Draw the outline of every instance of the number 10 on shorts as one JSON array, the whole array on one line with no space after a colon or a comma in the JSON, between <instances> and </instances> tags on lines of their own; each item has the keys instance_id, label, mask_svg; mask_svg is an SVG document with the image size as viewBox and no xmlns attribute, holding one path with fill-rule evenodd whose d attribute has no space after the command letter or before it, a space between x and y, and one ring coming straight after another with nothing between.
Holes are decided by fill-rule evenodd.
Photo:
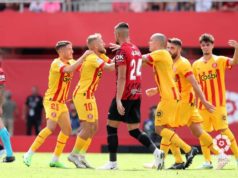
<instances>
[{"instance_id":1,"label":"number 10 on shorts","mask_svg":"<svg viewBox=\"0 0 238 178\"><path fill-rule=\"evenodd\" d=\"M86 111L92 111L92 104L90 103L86 103L84 104Z\"/></svg>"}]
</instances>

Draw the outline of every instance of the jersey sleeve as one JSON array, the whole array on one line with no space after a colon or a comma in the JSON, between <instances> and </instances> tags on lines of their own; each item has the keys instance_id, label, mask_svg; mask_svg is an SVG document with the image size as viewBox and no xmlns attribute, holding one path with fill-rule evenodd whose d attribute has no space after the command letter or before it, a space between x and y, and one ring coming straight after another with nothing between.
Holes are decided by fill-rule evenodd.
<instances>
[{"instance_id":1,"label":"jersey sleeve","mask_svg":"<svg viewBox=\"0 0 238 178\"><path fill-rule=\"evenodd\" d=\"M111 63L111 59L106 55L104 54L100 54L99 57L105 62L110 64Z\"/></svg>"},{"instance_id":2,"label":"jersey sleeve","mask_svg":"<svg viewBox=\"0 0 238 178\"><path fill-rule=\"evenodd\" d=\"M115 61L117 65L126 65L126 53L124 49L120 49L117 53L115 57Z\"/></svg>"},{"instance_id":3,"label":"jersey sleeve","mask_svg":"<svg viewBox=\"0 0 238 178\"><path fill-rule=\"evenodd\" d=\"M193 71L190 63L188 62L184 62L180 70L181 74L186 78L194 73L193 72Z\"/></svg>"},{"instance_id":4,"label":"jersey sleeve","mask_svg":"<svg viewBox=\"0 0 238 178\"><path fill-rule=\"evenodd\" d=\"M231 61L231 59L227 57L223 56L219 56L218 61L218 65L222 66L222 67L224 70L229 69L233 68L231 67L233 66L231 66L229 61Z\"/></svg>"},{"instance_id":5,"label":"jersey sleeve","mask_svg":"<svg viewBox=\"0 0 238 178\"><path fill-rule=\"evenodd\" d=\"M53 62L51 66L51 69L50 70L54 72L58 72L63 73L63 69L67 66L65 65L61 62L59 61L55 61L57 62Z\"/></svg>"},{"instance_id":6,"label":"jersey sleeve","mask_svg":"<svg viewBox=\"0 0 238 178\"><path fill-rule=\"evenodd\" d=\"M163 58L165 54L164 55L164 51L160 50L155 50L157 51L154 51L148 55L147 56L148 59L150 63L157 62L157 61L161 61Z\"/></svg>"},{"instance_id":7,"label":"jersey sleeve","mask_svg":"<svg viewBox=\"0 0 238 178\"><path fill-rule=\"evenodd\" d=\"M192 66L192 71L197 81L199 82L199 80L196 69L195 65L197 64L193 63Z\"/></svg>"},{"instance_id":8,"label":"jersey sleeve","mask_svg":"<svg viewBox=\"0 0 238 178\"><path fill-rule=\"evenodd\" d=\"M3 85L6 81L6 77L4 72L3 69L0 68L0 85Z\"/></svg>"},{"instance_id":9,"label":"jersey sleeve","mask_svg":"<svg viewBox=\"0 0 238 178\"><path fill-rule=\"evenodd\" d=\"M104 60L100 58L96 58L92 63L92 65L96 68L103 68L103 67L105 64Z\"/></svg>"}]
</instances>

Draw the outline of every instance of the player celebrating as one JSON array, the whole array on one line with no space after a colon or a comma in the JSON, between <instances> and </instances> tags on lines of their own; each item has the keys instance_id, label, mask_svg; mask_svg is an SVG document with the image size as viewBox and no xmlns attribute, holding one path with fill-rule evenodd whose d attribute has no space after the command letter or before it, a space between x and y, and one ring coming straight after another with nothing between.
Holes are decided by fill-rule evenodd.
<instances>
[{"instance_id":1,"label":"player celebrating","mask_svg":"<svg viewBox=\"0 0 238 178\"><path fill-rule=\"evenodd\" d=\"M194 147L192 147L187 144L170 128L176 126L174 125L175 119L175 115L178 105L180 99L180 95L177 89L174 79L174 73L172 69L173 61L169 53L166 49L167 41L165 35L158 33L156 33L151 36L149 44L149 49L152 53L143 56L143 62L150 63L153 65L153 69L155 74L155 78L157 85L157 87L146 90L146 95L151 96L155 95L159 92L161 99L157 107L155 118L155 129L156 133L161 135L162 139L161 141L160 148L162 150L167 154L168 152L170 143L171 143L183 149L186 154L186 160L185 167L187 167L191 164L194 157L199 151Z\"/></svg>"},{"instance_id":2,"label":"player celebrating","mask_svg":"<svg viewBox=\"0 0 238 178\"><path fill-rule=\"evenodd\" d=\"M97 34L90 35L87 40L87 44L89 49L94 52L94 53L86 57L84 62L82 65L80 73L80 78L77 86L75 90L73 95L73 99L78 115L80 119L80 131L78 135L73 149L71 153L68 158L69 161L74 163L77 168L92 168L86 160L84 155L89 147L92 139L96 132L98 127L98 111L96 101L94 94L96 90L102 75L103 70L114 70L115 66L114 62L113 64L107 64L111 61L107 58L104 60L97 56L105 56L106 51L104 42L102 39L101 35L96 33Z\"/></svg>"},{"instance_id":3,"label":"player celebrating","mask_svg":"<svg viewBox=\"0 0 238 178\"><path fill-rule=\"evenodd\" d=\"M214 112L214 106L209 103L206 99L193 74L191 65L189 61L185 58L181 56L182 44L181 40L177 38L170 38L168 42L167 48L170 53L174 63L173 68L175 75L175 80L178 88L181 95L181 100L179 103L175 121L176 127L187 126L189 127L193 134L195 136L199 139L201 147L207 147L216 155L220 154L218 150L214 148L213 144L213 140L211 136L207 132L202 129L200 124L203 120L198 111L195 104L195 93L201 101L205 107L208 112L210 113ZM179 148L172 144L170 148L172 152L175 156L176 162L170 169L182 169L183 165ZM218 168L220 169L224 167L227 162L227 158L221 153L218 158Z\"/></svg>"},{"instance_id":4,"label":"player celebrating","mask_svg":"<svg viewBox=\"0 0 238 178\"><path fill-rule=\"evenodd\" d=\"M44 142L47 137L52 134L58 124L60 126L61 130L57 138L57 142L52 160L50 163L50 167L54 167L63 168L65 167L63 163L59 162L59 158L64 148L69 136L71 133L71 128L69 114L68 109L65 103L67 99L70 85L73 73L82 63L84 59L87 55L91 53L90 51L86 51L77 61L73 60L73 51L71 42L67 41L59 41L56 45L56 50L59 56L58 58L54 59L51 65L49 73L49 77L48 88L45 94L44 99L44 106L47 120L47 124L45 128L40 132L31 146L27 153L25 153L23 158L26 165L29 166L31 165L31 160L33 155L37 150Z\"/></svg>"},{"instance_id":5,"label":"player celebrating","mask_svg":"<svg viewBox=\"0 0 238 178\"><path fill-rule=\"evenodd\" d=\"M142 63L141 54L139 50L135 45L130 42L129 35L129 27L127 23L122 22L115 26L114 30L116 41L121 47L117 52L115 58L117 85L116 93L116 97L113 99L109 110L107 128L107 134L108 148L110 155L110 161L99 169L108 170L113 170L118 168L117 163L117 156L118 140L117 129L121 122L126 122L130 135L152 151L154 153L156 166L159 170L163 167L164 153L156 148L155 144L151 141L147 135L139 129L140 117L141 91L141 67Z\"/></svg>"},{"instance_id":6,"label":"player celebrating","mask_svg":"<svg viewBox=\"0 0 238 178\"><path fill-rule=\"evenodd\" d=\"M238 64L238 41L231 40L227 43L231 46L235 48L233 59L227 57L221 56L217 56L212 53L214 46L214 37L210 34L202 34L199 39L201 49L203 53L202 57L193 63L193 68L194 74L196 78L199 82L207 100L215 106L215 110L214 113L211 113L206 110L205 107L200 100L198 104L199 112L204 120L203 123L203 127L205 131L210 132L214 130L219 131L222 135L226 135L229 139L231 143L230 147L236 159L238 165L238 149L236 141L234 136L230 129L229 129L227 120L226 101L225 74L225 70L230 68L234 65ZM210 151L208 147L202 147L202 151L205 159L205 163L201 166L206 169L213 167L211 162Z\"/></svg>"},{"instance_id":7,"label":"player celebrating","mask_svg":"<svg viewBox=\"0 0 238 178\"><path fill-rule=\"evenodd\" d=\"M6 156L3 160L3 162L13 162L15 160L15 156L14 158L13 153L11 145L10 136L7 130L4 125L1 117L2 115L2 107L4 96L4 84L6 81L5 75L2 68L0 66L0 137L2 141L4 147L6 151ZM3 155L4 152L3 149L0 151Z\"/></svg>"}]
</instances>

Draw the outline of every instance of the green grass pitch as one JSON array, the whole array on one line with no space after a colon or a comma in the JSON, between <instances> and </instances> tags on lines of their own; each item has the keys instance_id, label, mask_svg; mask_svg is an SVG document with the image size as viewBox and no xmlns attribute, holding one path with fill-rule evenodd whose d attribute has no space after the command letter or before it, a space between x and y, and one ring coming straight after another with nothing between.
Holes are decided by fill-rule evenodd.
<instances>
[{"instance_id":1,"label":"green grass pitch","mask_svg":"<svg viewBox=\"0 0 238 178\"><path fill-rule=\"evenodd\" d=\"M230 159L230 163L222 170L196 170L197 167L202 164L203 160L202 156L198 155L194 160L192 164L189 169L176 171L170 170L164 170L160 171L154 170L150 170L143 168L143 163L150 162L153 158L153 156L149 154L118 154L118 158L119 170L113 171L94 170L84 169L76 169L74 165L67 161L67 154L63 154L60 161L64 162L68 169L64 169L50 168L48 165L52 155L49 153L37 153L33 156L32 163L31 167L27 167L23 164L22 157L23 153L15 153L17 160L13 163L0 163L0 178L153 178L157 177L166 178L224 178L238 178L238 171L236 161L232 156ZM93 166L97 168L107 162L108 154L88 154L87 159ZM171 155L169 155L166 160L166 167L170 166L174 161ZM216 163L215 157L213 162Z\"/></svg>"}]
</instances>

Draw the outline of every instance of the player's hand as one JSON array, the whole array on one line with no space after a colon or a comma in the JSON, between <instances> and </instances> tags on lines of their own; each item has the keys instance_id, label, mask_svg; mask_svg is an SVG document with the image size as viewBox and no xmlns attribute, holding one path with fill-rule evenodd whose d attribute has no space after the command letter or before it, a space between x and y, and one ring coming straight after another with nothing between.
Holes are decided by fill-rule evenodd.
<instances>
[{"instance_id":1,"label":"player's hand","mask_svg":"<svg viewBox=\"0 0 238 178\"><path fill-rule=\"evenodd\" d=\"M120 100L118 101L117 102L117 109L119 114L121 115L125 115L125 109L122 104L121 100Z\"/></svg>"},{"instance_id":2,"label":"player's hand","mask_svg":"<svg viewBox=\"0 0 238 178\"><path fill-rule=\"evenodd\" d=\"M148 89L145 91L147 96L153 96L157 94L158 92L157 86L156 88L152 88Z\"/></svg>"},{"instance_id":3,"label":"player's hand","mask_svg":"<svg viewBox=\"0 0 238 178\"><path fill-rule=\"evenodd\" d=\"M207 110L211 113L213 113L215 110L215 106L214 106L209 102L207 101L206 100L203 104Z\"/></svg>"},{"instance_id":4,"label":"player's hand","mask_svg":"<svg viewBox=\"0 0 238 178\"><path fill-rule=\"evenodd\" d=\"M229 46L234 47L236 49L238 49L238 42L235 40L229 40L228 42Z\"/></svg>"},{"instance_id":5,"label":"player's hand","mask_svg":"<svg viewBox=\"0 0 238 178\"><path fill-rule=\"evenodd\" d=\"M113 43L109 43L109 48L113 51L119 50L121 47L120 45Z\"/></svg>"}]
</instances>

